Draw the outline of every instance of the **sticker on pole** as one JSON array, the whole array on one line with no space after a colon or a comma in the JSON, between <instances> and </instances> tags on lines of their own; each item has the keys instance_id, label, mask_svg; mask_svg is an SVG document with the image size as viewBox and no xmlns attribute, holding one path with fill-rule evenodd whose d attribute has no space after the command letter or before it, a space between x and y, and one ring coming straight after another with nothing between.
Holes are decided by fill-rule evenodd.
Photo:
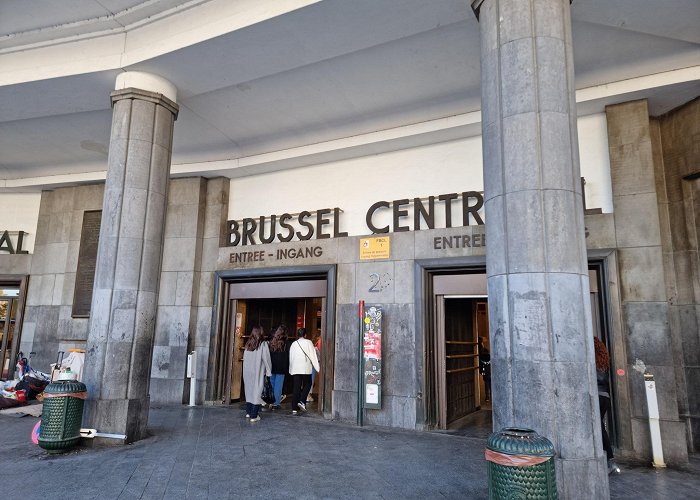
<instances>
[{"instance_id":1,"label":"sticker on pole","mask_svg":"<svg viewBox=\"0 0 700 500\"><path fill-rule=\"evenodd\" d=\"M364 408L371 409L381 409L381 389L382 367L382 309L380 305L372 305L364 309L362 346L363 372L363 376L365 389Z\"/></svg>"}]
</instances>

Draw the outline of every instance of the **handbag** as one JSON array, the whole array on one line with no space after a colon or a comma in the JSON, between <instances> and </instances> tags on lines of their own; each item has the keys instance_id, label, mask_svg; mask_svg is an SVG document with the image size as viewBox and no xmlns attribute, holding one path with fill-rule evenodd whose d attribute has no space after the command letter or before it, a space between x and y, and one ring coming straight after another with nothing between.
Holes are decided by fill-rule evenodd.
<instances>
[{"instance_id":1,"label":"handbag","mask_svg":"<svg viewBox=\"0 0 700 500\"><path fill-rule=\"evenodd\" d=\"M263 390L262 389L261 399L267 404L273 404L275 401L274 389L273 388L269 377L265 375Z\"/></svg>"}]
</instances>

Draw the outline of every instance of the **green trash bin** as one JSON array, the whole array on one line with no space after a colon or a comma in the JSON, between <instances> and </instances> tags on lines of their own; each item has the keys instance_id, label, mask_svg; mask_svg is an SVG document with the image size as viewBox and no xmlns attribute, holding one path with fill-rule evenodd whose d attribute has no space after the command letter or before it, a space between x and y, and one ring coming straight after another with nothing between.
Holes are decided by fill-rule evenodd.
<instances>
[{"instance_id":1,"label":"green trash bin","mask_svg":"<svg viewBox=\"0 0 700 500\"><path fill-rule=\"evenodd\" d=\"M489 435L485 452L488 468L489 496L490 500L537 500L541 499L554 500L558 499L555 477L553 444L546 438L539 435L533 430L521 428L505 428Z\"/></svg>"},{"instance_id":2,"label":"green trash bin","mask_svg":"<svg viewBox=\"0 0 700 500\"><path fill-rule=\"evenodd\" d=\"M38 440L39 446L51 453L59 453L67 450L78 444L81 438L80 433L84 403L87 394L85 384L74 380L59 380L48 385L44 391L43 409Z\"/></svg>"}]
</instances>

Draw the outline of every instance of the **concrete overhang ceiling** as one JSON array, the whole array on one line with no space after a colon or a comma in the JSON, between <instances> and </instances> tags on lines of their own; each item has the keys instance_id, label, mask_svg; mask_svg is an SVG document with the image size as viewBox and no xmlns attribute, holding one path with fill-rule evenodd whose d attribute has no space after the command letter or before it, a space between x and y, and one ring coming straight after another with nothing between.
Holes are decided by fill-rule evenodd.
<instances>
[{"instance_id":1,"label":"concrete overhang ceiling","mask_svg":"<svg viewBox=\"0 0 700 500\"><path fill-rule=\"evenodd\" d=\"M479 134L480 97L479 25L466 0L322 0L280 0L276 2L205 0L151 0L37 1L7 0L0 3L0 184L26 186L47 184L46 177L98 172L83 179L98 178L105 169L111 117L109 94L119 71L134 70L156 73L177 85L180 113L174 132L173 173L210 172L206 165L255 158L247 163L259 166L221 170L227 175L241 175L305 164L282 152L305 148L315 149L305 162L334 160L353 153L361 141L369 152ZM700 2L694 0L641 1L637 0L574 0L572 7L575 65L580 115L602 111L604 105L636 98L649 98L653 115L661 113L700 95ZM288 158L286 162L258 160L266 155ZM379 147L375 135L392 136Z\"/></svg>"}]
</instances>

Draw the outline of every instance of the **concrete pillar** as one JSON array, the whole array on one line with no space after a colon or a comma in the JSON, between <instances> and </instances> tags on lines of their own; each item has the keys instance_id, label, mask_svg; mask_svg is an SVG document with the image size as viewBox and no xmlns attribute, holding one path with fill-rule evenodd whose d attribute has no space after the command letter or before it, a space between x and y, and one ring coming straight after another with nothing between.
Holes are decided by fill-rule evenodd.
<instances>
[{"instance_id":1,"label":"concrete pillar","mask_svg":"<svg viewBox=\"0 0 700 500\"><path fill-rule=\"evenodd\" d=\"M171 153L173 123L177 116L176 89L168 82L154 75L132 72L119 75L115 91L111 95L113 115L105 190L87 346L85 376L89 397L84 421L87 426L102 432L126 435L126 443L145 437L149 399L149 380L156 312Z\"/></svg>"},{"instance_id":2,"label":"concrete pillar","mask_svg":"<svg viewBox=\"0 0 700 500\"><path fill-rule=\"evenodd\" d=\"M486 228L489 238L487 261L492 368L494 430L509 426L530 427L553 442L556 450L556 471L560 498L609 498L606 464L602 449L593 350L588 278L578 154L570 11L568 0L475 0L472 5L479 18L481 38L481 76Z\"/></svg>"}]
</instances>

